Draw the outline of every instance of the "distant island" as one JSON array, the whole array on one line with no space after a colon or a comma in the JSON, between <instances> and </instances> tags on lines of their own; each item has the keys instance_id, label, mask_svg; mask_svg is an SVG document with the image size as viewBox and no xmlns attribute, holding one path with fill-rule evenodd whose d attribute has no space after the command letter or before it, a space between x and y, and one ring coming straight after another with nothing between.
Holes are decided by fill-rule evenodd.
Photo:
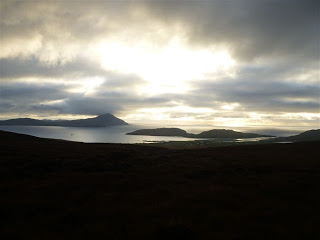
<instances>
[{"instance_id":1,"label":"distant island","mask_svg":"<svg viewBox=\"0 0 320 240\"><path fill-rule=\"evenodd\" d=\"M136 135L155 136L165 136L186 137L190 137L194 135L188 133L184 130L177 128L158 128L156 129L145 129L137 130L133 132L128 133L125 135Z\"/></svg>"},{"instance_id":2,"label":"distant island","mask_svg":"<svg viewBox=\"0 0 320 240\"><path fill-rule=\"evenodd\" d=\"M21 118L5 120L0 120L0 125L14 125L35 126L51 126L74 127L103 127L112 126L125 125L129 125L129 124L122 120L116 117L109 113L105 114L103 114L96 117L92 118L73 120L41 120L29 118Z\"/></svg>"},{"instance_id":3,"label":"distant island","mask_svg":"<svg viewBox=\"0 0 320 240\"><path fill-rule=\"evenodd\" d=\"M156 129L143 129L128 133L126 134L129 135L136 135L157 136L173 136L177 137L196 138L226 138L230 139L247 138L269 137L273 137L275 136L267 135L263 135L252 133L244 133L231 130L221 129L215 129L207 131L202 132L198 134L187 133L186 131L178 128L158 128Z\"/></svg>"}]
</instances>

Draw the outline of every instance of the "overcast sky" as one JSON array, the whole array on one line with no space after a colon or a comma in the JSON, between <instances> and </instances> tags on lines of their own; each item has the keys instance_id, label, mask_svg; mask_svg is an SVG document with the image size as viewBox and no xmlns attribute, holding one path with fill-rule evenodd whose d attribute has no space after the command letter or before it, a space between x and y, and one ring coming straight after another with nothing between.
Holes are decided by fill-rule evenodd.
<instances>
[{"instance_id":1,"label":"overcast sky","mask_svg":"<svg viewBox=\"0 0 320 240\"><path fill-rule=\"evenodd\" d=\"M228 0L186 1L182 0L108 1L71 0L65 1L1 1L0 31L0 111L2 119L18 117L51 118L78 118L92 116L109 112L131 123L156 122L164 125L178 123L235 126L257 125L282 126L319 126L320 91L319 68L319 0Z\"/></svg>"}]
</instances>

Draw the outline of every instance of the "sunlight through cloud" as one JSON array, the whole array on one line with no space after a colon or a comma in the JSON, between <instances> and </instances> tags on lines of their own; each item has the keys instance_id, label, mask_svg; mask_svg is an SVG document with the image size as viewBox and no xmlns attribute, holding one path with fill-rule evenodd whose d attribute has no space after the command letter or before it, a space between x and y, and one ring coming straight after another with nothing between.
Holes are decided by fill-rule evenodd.
<instances>
[{"instance_id":1,"label":"sunlight through cloud","mask_svg":"<svg viewBox=\"0 0 320 240\"><path fill-rule=\"evenodd\" d=\"M101 60L101 64L105 69L120 72L133 73L138 75L148 83L141 91L144 93L154 94L163 93L173 93L186 92L189 88L187 80L202 79L208 73L214 73L218 71L231 71L235 64L235 62L228 53L227 51L220 49L191 49L185 46L182 40L174 38L166 47L157 47L145 42L140 42L136 44L126 45L124 43L106 42L96 46L94 52Z\"/></svg>"}]
</instances>

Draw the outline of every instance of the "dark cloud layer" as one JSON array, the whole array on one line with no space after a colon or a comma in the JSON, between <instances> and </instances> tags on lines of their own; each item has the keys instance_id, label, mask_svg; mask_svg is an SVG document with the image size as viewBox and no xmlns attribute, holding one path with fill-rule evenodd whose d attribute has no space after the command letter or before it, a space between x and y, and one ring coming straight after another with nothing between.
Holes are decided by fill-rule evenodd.
<instances>
[{"instance_id":1,"label":"dark cloud layer","mask_svg":"<svg viewBox=\"0 0 320 240\"><path fill-rule=\"evenodd\" d=\"M99 66L95 63L87 59L78 58L70 62L63 64L48 65L39 61L36 57L26 59L14 58L4 58L0 59L0 74L1 78L12 79L24 78L29 77L51 78L70 77L92 77L104 75L107 73Z\"/></svg>"},{"instance_id":2,"label":"dark cloud layer","mask_svg":"<svg viewBox=\"0 0 320 240\"><path fill-rule=\"evenodd\" d=\"M65 44L68 49L71 43L91 44L94 40L108 37L120 32L130 34L142 34L146 37L151 34L156 34L158 26L179 26L181 31L189 40L191 45L200 44L207 46L224 45L230 49L235 57L245 59L252 59L266 56L275 57L293 57L318 59L319 49L318 39L319 35L319 2L315 0L262 0L258 1L252 0L232 0L194 1L175 0L171 1L137 1L133 2L123 1L105 1L43 1L5 1L1 6L2 19L1 24L2 39L3 43L20 39L25 40L39 37L42 47L49 51L51 47L61 48L62 60L68 56L61 45ZM170 34L177 34L176 28L172 28Z\"/></svg>"},{"instance_id":3,"label":"dark cloud layer","mask_svg":"<svg viewBox=\"0 0 320 240\"><path fill-rule=\"evenodd\" d=\"M113 74L113 78L110 82L106 81L96 89L94 93L88 95L83 93L69 92L70 88L67 84L60 83L54 84L25 83L9 82L1 85L0 92L0 108L2 113L8 113L16 111L27 114L30 113L34 114L38 112L45 113L45 112L59 114L92 115L97 115L107 113L114 113L123 109L130 110L134 110L142 106L147 107L170 107L170 98L162 97L141 97L133 90L138 81L126 82L127 78L121 79L122 75ZM124 87L132 91L123 91Z\"/></svg>"},{"instance_id":4,"label":"dark cloud layer","mask_svg":"<svg viewBox=\"0 0 320 240\"><path fill-rule=\"evenodd\" d=\"M167 19L167 21L178 21L188 29L188 37L191 43L210 45L226 45L233 51L236 57L250 60L256 58L268 56L273 57L301 57L305 59L310 58L317 60L319 56L319 2L316 0L308 0L304 1L294 0L285 0L281 1L273 0L237 0L215 1L147 1L148 10L160 19Z\"/></svg>"},{"instance_id":5,"label":"dark cloud layer","mask_svg":"<svg viewBox=\"0 0 320 240\"><path fill-rule=\"evenodd\" d=\"M267 78L262 78L263 75L258 74L251 76L241 75L236 79L225 79L221 81L215 82L209 80L197 83L197 87L184 101L190 105L201 107L206 107L210 106L208 103L222 102L233 103L237 103L241 105L243 110L261 112L308 112L319 113L320 101L320 86L308 83L298 83L294 81L283 81L275 79L271 80ZM210 107L216 108L215 104Z\"/></svg>"}]
</instances>

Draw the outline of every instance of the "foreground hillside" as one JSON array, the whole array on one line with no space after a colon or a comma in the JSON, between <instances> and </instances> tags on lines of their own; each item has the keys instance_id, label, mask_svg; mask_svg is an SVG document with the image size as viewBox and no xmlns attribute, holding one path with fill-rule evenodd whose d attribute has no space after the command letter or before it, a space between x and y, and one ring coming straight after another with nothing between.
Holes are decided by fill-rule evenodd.
<instances>
[{"instance_id":1,"label":"foreground hillside","mask_svg":"<svg viewBox=\"0 0 320 240\"><path fill-rule=\"evenodd\" d=\"M320 141L320 129L315 129L307 131L301 133L297 135L286 137L280 137L266 140L263 142L287 142L285 141L292 142L310 141Z\"/></svg>"},{"instance_id":2,"label":"foreground hillside","mask_svg":"<svg viewBox=\"0 0 320 240\"><path fill-rule=\"evenodd\" d=\"M0 211L1 215L0 239L168 239L312 239L318 232L317 228L320 212L320 164L317 158L320 142L257 145L201 149L175 150L146 146L107 144L90 144L44 139L0 131Z\"/></svg>"}]
</instances>

